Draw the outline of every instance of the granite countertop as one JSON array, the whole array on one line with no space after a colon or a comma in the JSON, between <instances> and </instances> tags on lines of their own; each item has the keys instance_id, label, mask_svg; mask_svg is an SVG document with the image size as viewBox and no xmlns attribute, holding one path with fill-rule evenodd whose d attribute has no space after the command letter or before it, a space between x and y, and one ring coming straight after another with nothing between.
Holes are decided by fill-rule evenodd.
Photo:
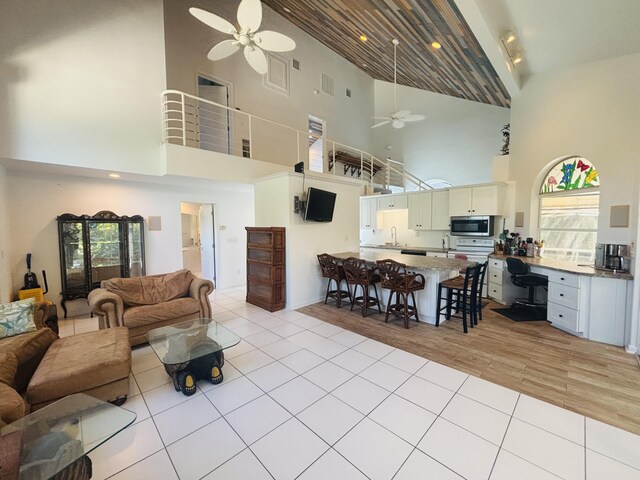
<instances>
[{"instance_id":1,"label":"granite countertop","mask_svg":"<svg viewBox=\"0 0 640 480\"><path fill-rule=\"evenodd\" d=\"M513 256L513 258L517 258L522 260L526 263L537 266L565 272L588 276L620 279L627 280L633 280L633 275L630 273L623 273L596 269L590 266L583 266L572 262L544 257L529 257ZM504 259L510 257L509 255L492 254L489 258Z\"/></svg>"},{"instance_id":2,"label":"granite countertop","mask_svg":"<svg viewBox=\"0 0 640 480\"><path fill-rule=\"evenodd\" d=\"M381 249L387 249L398 250L398 251L406 249L420 251L430 252L445 253L451 249L436 248L428 247L419 247L407 245L402 246L400 245L396 246L390 245L362 244L364 245L360 245L360 248Z\"/></svg>"},{"instance_id":3,"label":"granite countertop","mask_svg":"<svg viewBox=\"0 0 640 480\"><path fill-rule=\"evenodd\" d=\"M470 265L475 265L475 262L469 262L464 260L436 257L428 257L424 256L408 255L397 253L368 251L360 250L361 251L333 253L333 256L343 259L350 257L357 257L371 262L375 262L379 260L390 259L404 264L411 269L422 270L438 270L447 271L454 270L458 271Z\"/></svg>"}]
</instances>

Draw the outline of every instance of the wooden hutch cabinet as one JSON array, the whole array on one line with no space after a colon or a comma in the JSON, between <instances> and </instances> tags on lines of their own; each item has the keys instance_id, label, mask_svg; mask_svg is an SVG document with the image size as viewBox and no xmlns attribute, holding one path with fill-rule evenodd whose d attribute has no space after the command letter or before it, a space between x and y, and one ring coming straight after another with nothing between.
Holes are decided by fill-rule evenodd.
<instances>
[{"instance_id":1,"label":"wooden hutch cabinet","mask_svg":"<svg viewBox=\"0 0 640 480\"><path fill-rule=\"evenodd\" d=\"M62 289L62 299L61 304L66 319L66 309L65 302L81 298L86 298L91 290L100 287L101 280L141 276L145 275L144 234L144 221L142 216L119 216L109 211L102 211L92 216L66 213L57 217L59 242Z\"/></svg>"},{"instance_id":2,"label":"wooden hutch cabinet","mask_svg":"<svg viewBox=\"0 0 640 480\"><path fill-rule=\"evenodd\" d=\"M247 231L247 302L273 312L285 308L286 299L285 256L285 227L245 227Z\"/></svg>"}]
</instances>

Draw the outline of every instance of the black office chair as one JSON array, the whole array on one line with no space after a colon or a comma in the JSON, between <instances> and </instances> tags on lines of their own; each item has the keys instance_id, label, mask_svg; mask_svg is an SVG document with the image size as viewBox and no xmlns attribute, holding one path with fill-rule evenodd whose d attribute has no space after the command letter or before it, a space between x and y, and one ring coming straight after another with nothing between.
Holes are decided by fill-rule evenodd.
<instances>
[{"instance_id":1,"label":"black office chair","mask_svg":"<svg viewBox=\"0 0 640 480\"><path fill-rule=\"evenodd\" d=\"M513 284L520 287L529 289L528 298L516 298L513 305L517 304L532 307L539 307L546 308L546 302L535 302L535 291L536 287L543 287L546 289L548 285L548 277L530 272L530 266L519 258L507 257L507 269L511 276L511 280Z\"/></svg>"}]
</instances>

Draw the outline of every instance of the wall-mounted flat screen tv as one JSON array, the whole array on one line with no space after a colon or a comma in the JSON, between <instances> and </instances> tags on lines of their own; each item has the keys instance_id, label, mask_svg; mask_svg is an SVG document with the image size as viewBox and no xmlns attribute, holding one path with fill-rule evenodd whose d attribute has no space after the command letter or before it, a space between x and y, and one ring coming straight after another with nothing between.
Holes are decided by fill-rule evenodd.
<instances>
[{"instance_id":1,"label":"wall-mounted flat screen tv","mask_svg":"<svg viewBox=\"0 0 640 480\"><path fill-rule=\"evenodd\" d=\"M311 187L308 187L306 206L303 217L305 221L322 222L330 222L332 221L336 198L336 193L331 192Z\"/></svg>"}]
</instances>

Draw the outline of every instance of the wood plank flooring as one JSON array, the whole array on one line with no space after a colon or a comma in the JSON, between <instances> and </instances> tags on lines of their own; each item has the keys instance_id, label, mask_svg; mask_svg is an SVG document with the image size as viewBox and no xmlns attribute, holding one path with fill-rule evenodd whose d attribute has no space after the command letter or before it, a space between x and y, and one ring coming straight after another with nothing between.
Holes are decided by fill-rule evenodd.
<instances>
[{"instance_id":1,"label":"wood plank flooring","mask_svg":"<svg viewBox=\"0 0 640 480\"><path fill-rule=\"evenodd\" d=\"M502 307L492 301L483 310L484 320L467 334L462 333L461 319L452 319L437 327L424 323L411 323L409 330L404 329L400 320L390 319L389 324L384 324L384 315L376 314L363 318L358 307L349 312L349 306L339 309L331 302L326 305L319 303L302 308L298 311L349 330L534 397L640 435L640 370L636 357L627 353L621 348L577 338L553 327L547 322L514 322L492 311L491 307Z\"/></svg>"}]
</instances>

